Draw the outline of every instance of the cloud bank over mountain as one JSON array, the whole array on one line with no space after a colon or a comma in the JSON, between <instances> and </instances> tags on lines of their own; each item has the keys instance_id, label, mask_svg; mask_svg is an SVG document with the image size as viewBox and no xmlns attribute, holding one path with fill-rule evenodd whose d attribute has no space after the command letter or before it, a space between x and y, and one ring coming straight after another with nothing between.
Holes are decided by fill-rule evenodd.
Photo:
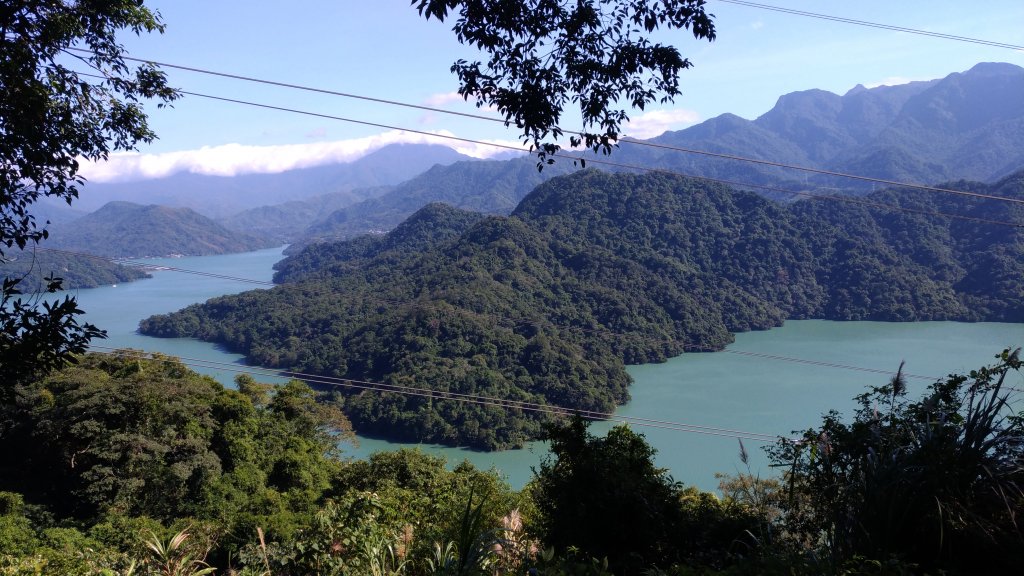
<instances>
[{"instance_id":1,"label":"cloud bank over mountain","mask_svg":"<svg viewBox=\"0 0 1024 576\"><path fill-rule=\"evenodd\" d=\"M509 152L509 147L522 148L518 141L491 140L492 145L451 140L452 133L438 131L433 135L394 130L376 135L357 139L271 146L257 146L234 144L158 154L130 153L111 154L109 161L96 163L82 160L81 174L89 181L96 183L125 182L161 178L180 173L188 173L216 176L234 176L246 174L266 174L333 164L353 162L376 150L392 144L441 144L454 149L461 154L482 159Z\"/></svg>"},{"instance_id":2,"label":"cloud bank over mountain","mask_svg":"<svg viewBox=\"0 0 1024 576\"><path fill-rule=\"evenodd\" d=\"M658 136L671 129L677 129L682 125L691 125L700 121L700 116L694 111L683 109L669 109L667 110L654 110L646 112L630 119L623 131L626 136L639 139L648 139Z\"/></svg>"}]
</instances>

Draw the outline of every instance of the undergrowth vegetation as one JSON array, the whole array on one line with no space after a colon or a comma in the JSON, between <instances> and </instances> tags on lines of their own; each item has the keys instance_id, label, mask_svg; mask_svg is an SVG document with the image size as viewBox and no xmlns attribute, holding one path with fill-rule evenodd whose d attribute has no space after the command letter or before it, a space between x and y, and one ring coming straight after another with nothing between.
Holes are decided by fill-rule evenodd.
<instances>
[{"instance_id":1,"label":"undergrowth vegetation","mask_svg":"<svg viewBox=\"0 0 1024 576\"><path fill-rule=\"evenodd\" d=\"M347 422L333 403L297 381L273 389L242 376L233 391L167 357L142 358L132 353L84 356L77 364L14 391L14 402L3 405L0 447L5 455L0 491L0 575L44 574L297 576L302 575L549 575L938 574L1010 573L1024 561L1024 533L1017 523L1024 504L1024 414L1015 410L1013 382L1022 365L1017 353L1007 350L995 365L935 382L920 399L909 399L901 376L858 397L858 409L849 422L834 411L796 441L782 441L769 452L784 475L765 479L748 473L722 477L718 495L683 486L653 464L654 450L635 431L619 426L604 437L593 436L582 419L548 423L551 454L523 490L514 490L496 474L409 450L377 454L364 461L345 460L338 446L349 437Z\"/></svg>"}]
</instances>

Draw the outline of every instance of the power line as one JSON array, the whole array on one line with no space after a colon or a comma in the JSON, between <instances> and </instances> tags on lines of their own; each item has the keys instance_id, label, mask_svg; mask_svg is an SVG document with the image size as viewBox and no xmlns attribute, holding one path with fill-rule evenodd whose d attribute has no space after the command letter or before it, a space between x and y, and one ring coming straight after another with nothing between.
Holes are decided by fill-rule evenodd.
<instances>
[{"instance_id":1,"label":"power line","mask_svg":"<svg viewBox=\"0 0 1024 576\"><path fill-rule=\"evenodd\" d=\"M185 269L159 264L149 263L126 259L96 255L83 252L57 249L37 246L36 250L71 256L83 257L107 261L122 265L144 269L151 269L171 271L207 277L260 285L275 286L274 282L250 279L209 272Z\"/></svg>"},{"instance_id":2,"label":"power line","mask_svg":"<svg viewBox=\"0 0 1024 576\"><path fill-rule=\"evenodd\" d=\"M619 415L613 413L569 408L552 405L506 399L475 394L468 394L359 380L324 376L290 371L280 371L258 367L240 367L234 364L209 360L175 356L187 365L240 373L255 373L267 376L285 376L316 384L378 392L388 392L440 400L445 400L542 413L558 416L569 416L577 414L590 420L613 421L675 431L736 438L767 443L785 439L778 435L757 433L725 428L661 420ZM134 357L155 359L151 352L119 349L101 346L91 346L115 354L124 354Z\"/></svg>"},{"instance_id":3,"label":"power line","mask_svg":"<svg viewBox=\"0 0 1024 576\"><path fill-rule=\"evenodd\" d=\"M725 352L743 356L765 359L784 361L821 367L864 372L889 376L893 376L897 373L896 371L871 368L814 360L805 359L786 356L738 350L722 350ZM901 374L906 378L933 381L941 380L937 377L905 373Z\"/></svg>"},{"instance_id":4,"label":"power line","mask_svg":"<svg viewBox=\"0 0 1024 576\"><path fill-rule=\"evenodd\" d=\"M647 172L655 172L734 186L763 189L793 195L866 205L893 211L928 215L1022 228L1024 224L1020 224L941 212L935 212L909 208L888 204L866 201L855 197L819 194L788 190L770 186L746 183L685 173L668 169L628 164L599 159L586 159L563 153L557 153L552 156L570 160ZM340 121L438 138L523 152L523 149L515 146L436 133L303 110L187 91L181 91L182 94L232 103ZM1024 204L1024 200L976 193L923 186L895 183L900 186L1004 201Z\"/></svg>"},{"instance_id":5,"label":"power line","mask_svg":"<svg viewBox=\"0 0 1024 576\"><path fill-rule=\"evenodd\" d=\"M639 140L628 139L616 141L620 144L655 148L734 161L744 162L872 183L943 193L1024 204L1024 200L915 183L897 181L741 156L688 148ZM480 115L337 91L204 69L200 68L153 61L140 58L124 57L125 60L149 63L160 66L233 79L380 103L500 123L508 127L509 122L503 119ZM396 130L441 137L432 133L333 116L184 91L179 91L182 94L332 119L374 127ZM524 148L466 139L455 139L470 143L491 145L524 153ZM582 132L566 130L567 134L582 136ZM576 160L576 156L555 154ZM69 48L76 51L90 52L85 49ZM602 161L591 159L586 161L599 163Z\"/></svg>"},{"instance_id":6,"label":"power line","mask_svg":"<svg viewBox=\"0 0 1024 576\"><path fill-rule=\"evenodd\" d=\"M366 101L419 110L499 123L508 126L510 123L502 118L456 111L382 98L311 86L211 70L192 66L174 64L135 57L121 56L124 60L155 65L155 66L180 70L261 84ZM70 47L67 50L92 54L92 50Z\"/></svg>"},{"instance_id":7,"label":"power line","mask_svg":"<svg viewBox=\"0 0 1024 576\"><path fill-rule=\"evenodd\" d=\"M976 38L955 35L886 24L811 12L741 0L718 0L719 2L789 14L843 23L926 36L936 38L982 45L1019 51L1024 50L1024 46Z\"/></svg>"}]
</instances>

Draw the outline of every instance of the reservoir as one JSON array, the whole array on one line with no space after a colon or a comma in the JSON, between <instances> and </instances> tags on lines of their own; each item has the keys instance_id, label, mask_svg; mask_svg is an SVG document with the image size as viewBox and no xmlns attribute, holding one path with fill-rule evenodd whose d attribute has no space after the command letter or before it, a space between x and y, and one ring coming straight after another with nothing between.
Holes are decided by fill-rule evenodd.
<instances>
[{"instance_id":1,"label":"reservoir","mask_svg":"<svg viewBox=\"0 0 1024 576\"><path fill-rule=\"evenodd\" d=\"M852 398L872 386L884 385L904 360L910 398L915 398L936 378L993 363L995 355L1006 347L1024 346L1024 324L931 322L911 323L805 321L789 321L782 328L740 334L723 353L688 353L663 363L630 367L632 401L616 412L624 416L659 421L630 425L658 450L656 461L678 480L710 491L717 487L716 472L733 474L748 471L738 458L740 446L736 436L774 435L791 436L794 431L815 426L830 408L850 415L855 407ZM97 350L128 347L181 357L195 369L229 385L243 364L242 357L207 343L186 339L165 339L142 336L136 332L139 321L151 315L170 312L213 297L254 289L254 284L227 278L157 269L150 279L75 292L86 320L107 331L108 339L94 342ZM283 248L239 254L145 260L149 264L244 279L269 281ZM466 459L483 468L495 467L517 488L526 483L546 451L540 442L523 450L489 453L425 445L420 448L457 462ZM761 451L762 443L744 439L752 472L763 477L775 474ZM358 447L345 447L348 454L360 458L375 451L410 446L361 437ZM203 361L233 364L237 369L199 365ZM1024 378L1014 374L1011 386L1024 389ZM593 424L594 433L606 431L612 423Z\"/></svg>"}]
</instances>

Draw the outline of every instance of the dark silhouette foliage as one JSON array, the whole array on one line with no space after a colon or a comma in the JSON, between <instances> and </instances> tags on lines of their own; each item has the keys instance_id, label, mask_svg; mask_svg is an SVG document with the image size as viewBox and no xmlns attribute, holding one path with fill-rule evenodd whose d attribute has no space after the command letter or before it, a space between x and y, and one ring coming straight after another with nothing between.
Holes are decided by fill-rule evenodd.
<instances>
[{"instance_id":1,"label":"dark silhouette foliage","mask_svg":"<svg viewBox=\"0 0 1024 576\"><path fill-rule=\"evenodd\" d=\"M604 439L588 434L586 420L576 418L563 425L553 425L546 431L553 455L539 466L533 490L534 501L543 514L537 526L543 542L561 552L575 547L586 556L607 559L613 573L637 574L652 566L666 566L678 561L684 521L680 498L683 489L662 469L656 468L653 462L654 451L641 436L622 426L612 429Z\"/></svg>"},{"instance_id":2,"label":"dark silhouette foliage","mask_svg":"<svg viewBox=\"0 0 1024 576\"><path fill-rule=\"evenodd\" d=\"M163 31L159 16L135 0L96 2L60 2L31 0L5 3L0 12L0 135L0 259L13 246L21 248L46 238L47 230L36 222L29 208L42 197L58 198L71 204L84 180L79 176L79 159L104 160L111 151L126 150L155 138L147 123L139 100L155 99L162 105L175 99L178 94L167 86L164 75L151 65L142 65L131 71L124 58L124 49L116 37L124 29L135 33ZM0 367L6 376L33 375L56 366L85 350L88 341L103 334L97 329L74 318L80 312L73 298L44 305L19 298L18 278L6 278L0 307ZM81 74L64 65L68 57L90 69L89 75ZM49 287L60 288L59 280Z\"/></svg>"},{"instance_id":3,"label":"dark silhouette foliage","mask_svg":"<svg viewBox=\"0 0 1024 576\"><path fill-rule=\"evenodd\" d=\"M521 131L523 141L532 145L549 164L559 147L552 142L567 132L560 124L566 106L577 106L585 126L582 133L569 132L572 146L583 144L596 150L610 151L628 117L624 106L642 109L651 102L665 102L680 94L679 73L693 65L673 46L650 42L647 35L659 28L689 30L696 39L714 40L716 33L711 14L706 12L704 0L636 1L608 0L411 0L422 16L443 21L455 17L454 32L460 42L482 50L487 62L459 60L451 68L460 80L459 93L467 99L475 99L479 106L492 106Z\"/></svg>"},{"instance_id":4,"label":"dark silhouette foliage","mask_svg":"<svg viewBox=\"0 0 1024 576\"><path fill-rule=\"evenodd\" d=\"M836 411L826 415L820 428L806 431L800 443L781 443L771 454L777 466L788 468L791 500L787 513L790 530L815 543L821 535L824 551L835 570L862 557L882 561L895 559L929 573L981 574L1014 573L1024 561L1024 531L1018 521L1024 511L1024 420L1017 404L1019 392L1008 385L1007 377L1020 371L1019 351L1005 350L998 358L998 363L963 375L952 375L931 385L920 400L909 401L900 374L887 385L874 388L857 398L859 407L851 423L845 423Z\"/></svg>"}]
</instances>

